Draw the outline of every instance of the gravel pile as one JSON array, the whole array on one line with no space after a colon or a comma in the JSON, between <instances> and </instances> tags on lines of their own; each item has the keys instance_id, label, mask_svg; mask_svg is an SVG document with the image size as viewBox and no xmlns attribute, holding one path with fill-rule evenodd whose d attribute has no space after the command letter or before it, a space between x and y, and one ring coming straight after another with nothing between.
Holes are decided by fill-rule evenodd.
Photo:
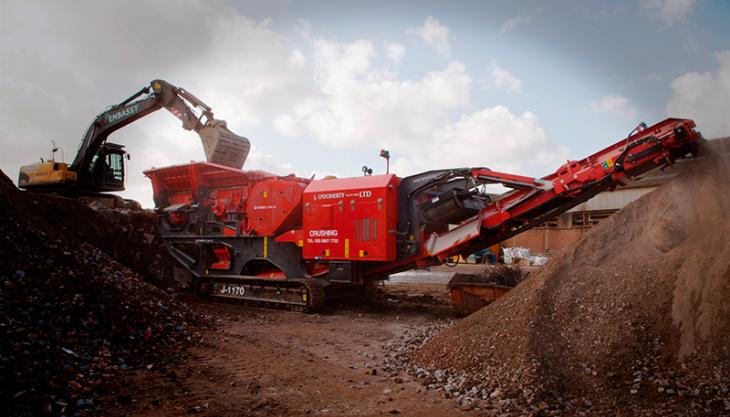
<instances>
[{"instance_id":1,"label":"gravel pile","mask_svg":"<svg viewBox=\"0 0 730 417\"><path fill-rule=\"evenodd\" d=\"M563 408L543 401L534 401L532 388L527 387L523 393L529 397L509 397L496 380L480 380L470 373L453 367L443 368L425 366L412 360L412 355L429 344L432 339L454 325L455 321L446 321L422 328L405 331L400 338L383 346L386 353L379 368L393 378L394 382L404 382L402 375L406 374L423 385L425 389L440 392L443 397L453 399L462 411L477 410L488 416L559 415L567 410L576 409L570 402L565 402Z\"/></svg>"},{"instance_id":2,"label":"gravel pile","mask_svg":"<svg viewBox=\"0 0 730 417\"><path fill-rule=\"evenodd\" d=\"M0 172L0 323L0 400L7 415L89 415L98 406L98 399L110 381L127 369L157 369L200 337L193 328L201 319L176 300L175 296L148 283L143 277L115 259L107 252L78 237L75 227L87 222L86 228L113 228L109 223L94 224L99 213L72 202L52 202L53 198L19 192L8 178ZM108 245L107 249L125 245L123 237L120 244ZM126 245L135 246L135 242L126 241ZM95 238L104 237L102 231Z\"/></svg>"},{"instance_id":3,"label":"gravel pile","mask_svg":"<svg viewBox=\"0 0 730 417\"><path fill-rule=\"evenodd\" d=\"M675 166L678 176L654 192L633 203L605 221L500 300L452 326L409 354L409 358L431 378L440 370L441 379L458 376L458 384L500 401L482 405L493 412L526 411L541 415L730 415L730 234L730 158L715 149L728 149L726 141L704 147L705 157Z\"/></svg>"},{"instance_id":4,"label":"gravel pile","mask_svg":"<svg viewBox=\"0 0 730 417\"><path fill-rule=\"evenodd\" d=\"M142 276L148 281L163 289L177 286L172 277L172 269L173 261L165 247L158 228L157 215L151 210L120 208L109 208L95 200L89 198L71 199L52 194L40 193L20 193L31 209L34 217L52 221L57 232L67 236L72 236L82 241L89 243Z\"/></svg>"},{"instance_id":5,"label":"gravel pile","mask_svg":"<svg viewBox=\"0 0 730 417\"><path fill-rule=\"evenodd\" d=\"M158 227L158 217L154 210L109 208L93 203L88 205L106 226L96 234L77 229L77 236L97 247L142 276L149 282L161 288L165 289L170 287L177 288L179 284L172 279L172 270L174 262L166 248Z\"/></svg>"}]
</instances>

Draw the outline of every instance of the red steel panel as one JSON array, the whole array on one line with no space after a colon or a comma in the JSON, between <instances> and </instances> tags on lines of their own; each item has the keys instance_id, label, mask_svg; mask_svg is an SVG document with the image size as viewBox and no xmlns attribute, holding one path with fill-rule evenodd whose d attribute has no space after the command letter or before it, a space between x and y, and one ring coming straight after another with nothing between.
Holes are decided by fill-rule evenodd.
<instances>
[{"instance_id":1,"label":"red steel panel","mask_svg":"<svg viewBox=\"0 0 730 417\"><path fill-rule=\"evenodd\" d=\"M396 229L397 222L398 178L394 175L384 175L312 181L304 192L303 239L303 255L305 259L372 261L393 261L396 256L396 236L391 232Z\"/></svg>"},{"instance_id":2,"label":"red steel panel","mask_svg":"<svg viewBox=\"0 0 730 417\"><path fill-rule=\"evenodd\" d=\"M247 210L250 230L254 231L257 236L269 236L284 232L296 226L301 226L302 192L307 183L290 180L273 179L259 182L252 187L250 196L247 203Z\"/></svg>"}]
</instances>

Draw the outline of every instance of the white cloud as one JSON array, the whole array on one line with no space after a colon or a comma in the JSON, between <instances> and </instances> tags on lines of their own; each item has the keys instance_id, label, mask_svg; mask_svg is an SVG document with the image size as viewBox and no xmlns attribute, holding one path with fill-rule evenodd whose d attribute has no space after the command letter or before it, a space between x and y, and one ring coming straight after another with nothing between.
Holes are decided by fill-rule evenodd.
<instances>
[{"instance_id":1,"label":"white cloud","mask_svg":"<svg viewBox=\"0 0 730 417\"><path fill-rule=\"evenodd\" d=\"M256 145L252 145L248 158L248 163L256 167L256 169L280 175L287 175L294 172L294 166L290 163L282 163L279 158L275 155L264 153L257 149Z\"/></svg>"},{"instance_id":2,"label":"white cloud","mask_svg":"<svg viewBox=\"0 0 730 417\"><path fill-rule=\"evenodd\" d=\"M300 50L296 49L297 50L292 51L290 57L290 62L298 66L302 66L306 63L306 59L302 52Z\"/></svg>"},{"instance_id":3,"label":"white cloud","mask_svg":"<svg viewBox=\"0 0 730 417\"><path fill-rule=\"evenodd\" d=\"M403 57L405 53L405 46L401 44L388 42L386 45L386 53L389 59L396 63L399 63Z\"/></svg>"},{"instance_id":4,"label":"white cloud","mask_svg":"<svg viewBox=\"0 0 730 417\"><path fill-rule=\"evenodd\" d=\"M424 22L423 26L409 29L406 33L417 36L423 40L428 45L434 48L438 53L447 58L450 56L449 35L449 29L431 16L429 16Z\"/></svg>"},{"instance_id":5,"label":"white cloud","mask_svg":"<svg viewBox=\"0 0 730 417\"><path fill-rule=\"evenodd\" d=\"M693 10L696 4L696 0L641 0L641 6L653 17L662 20L665 24L670 25L685 19Z\"/></svg>"},{"instance_id":6,"label":"white cloud","mask_svg":"<svg viewBox=\"0 0 730 417\"><path fill-rule=\"evenodd\" d=\"M532 16L518 16L511 18L504 22L500 27L498 31L501 36L513 30L518 26L530 23L532 20Z\"/></svg>"},{"instance_id":7,"label":"white cloud","mask_svg":"<svg viewBox=\"0 0 730 417\"><path fill-rule=\"evenodd\" d=\"M314 81L326 92L338 91L351 85L355 79L367 73L370 68L372 59L376 56L376 50L371 40L358 40L347 44L332 42L322 38L312 38L314 74Z\"/></svg>"},{"instance_id":8,"label":"white cloud","mask_svg":"<svg viewBox=\"0 0 730 417\"><path fill-rule=\"evenodd\" d=\"M707 137L730 136L730 108L727 101L730 96L730 49L714 54L720 66L717 71L700 73L696 72L687 73L675 79L671 84L673 92L666 109L668 114L673 117L692 118L697 122L698 128Z\"/></svg>"},{"instance_id":9,"label":"white cloud","mask_svg":"<svg viewBox=\"0 0 730 417\"><path fill-rule=\"evenodd\" d=\"M544 173L554 170L567 159L568 151L551 143L534 114L527 112L518 115L503 106L496 106L461 116L458 120L436 130L433 135L424 138L405 152L395 153L394 170L400 173L412 173L437 168L475 166L486 166L497 171L516 173L522 173L535 168Z\"/></svg>"},{"instance_id":10,"label":"white cloud","mask_svg":"<svg viewBox=\"0 0 730 417\"><path fill-rule=\"evenodd\" d=\"M420 79L403 81L390 78L378 71L357 74L351 73L352 78L340 78L338 73L321 76L318 81L322 93L309 98L296 106L290 114L284 114L277 118L275 126L283 134L292 135L305 134L327 144L339 147L387 140L394 144L426 135L438 124L448 122L449 112L465 105L469 100L471 77L466 73L464 65L453 61L444 70L431 72ZM329 77L334 77L338 82L332 82Z\"/></svg>"},{"instance_id":11,"label":"white cloud","mask_svg":"<svg viewBox=\"0 0 730 417\"><path fill-rule=\"evenodd\" d=\"M505 88L509 91L514 92L521 92L521 79L511 72L506 69L499 66L493 61L488 73L488 78L480 81L486 85L498 88Z\"/></svg>"},{"instance_id":12,"label":"white cloud","mask_svg":"<svg viewBox=\"0 0 730 417\"><path fill-rule=\"evenodd\" d=\"M469 102L472 79L467 73L464 65L456 61L449 63L445 69L428 73L418 80L399 80L390 72L372 67L377 53L371 41L361 40L345 44L322 38L312 37L311 41L314 72L313 77L320 93L310 96L276 119L275 126L280 133L291 136L306 135L326 144L337 146L371 143L375 140L385 140L396 143L427 135L437 126L448 122L450 112L463 106Z\"/></svg>"},{"instance_id":13,"label":"white cloud","mask_svg":"<svg viewBox=\"0 0 730 417\"><path fill-rule=\"evenodd\" d=\"M290 111L279 116L275 123L277 130L284 135L311 137L323 143L337 147L352 147L368 146L389 148L394 156L394 172L405 175L424 170L446 167L490 165L494 169L523 172L528 169L553 170L564 160L566 153L551 144L535 116L528 112L517 115L501 105L470 113L470 92L473 82L463 63L452 61L443 69L430 72L416 80L401 80L378 68L374 61L377 51L355 45L360 41L347 44L312 36L315 77L321 92L301 102ZM505 71L497 71L499 84L509 88L519 88L518 79L504 76Z\"/></svg>"},{"instance_id":14,"label":"white cloud","mask_svg":"<svg viewBox=\"0 0 730 417\"><path fill-rule=\"evenodd\" d=\"M281 133L286 136L297 136L301 133L298 125L298 121L292 116L287 114L282 114L277 117L274 121L274 128Z\"/></svg>"},{"instance_id":15,"label":"white cloud","mask_svg":"<svg viewBox=\"0 0 730 417\"><path fill-rule=\"evenodd\" d=\"M637 108L631 104L629 100L621 95L612 94L604 97L600 101L590 103L590 108L592 112L597 113L612 114L625 119L634 119L638 114Z\"/></svg>"}]
</instances>

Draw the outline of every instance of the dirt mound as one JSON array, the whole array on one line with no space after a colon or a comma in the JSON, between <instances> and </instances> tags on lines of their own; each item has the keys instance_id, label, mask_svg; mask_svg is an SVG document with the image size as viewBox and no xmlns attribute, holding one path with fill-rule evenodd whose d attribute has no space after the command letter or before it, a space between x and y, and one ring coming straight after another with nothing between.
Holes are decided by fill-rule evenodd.
<instances>
[{"instance_id":1,"label":"dirt mound","mask_svg":"<svg viewBox=\"0 0 730 417\"><path fill-rule=\"evenodd\" d=\"M168 252L159 231L156 214L151 210L116 208L109 208L91 199L82 200L63 197L54 194L19 192L36 218L53 220L53 226L58 229L57 233L74 237L92 245L144 277L148 281L163 289L177 286L172 277L173 261Z\"/></svg>"},{"instance_id":2,"label":"dirt mound","mask_svg":"<svg viewBox=\"0 0 730 417\"><path fill-rule=\"evenodd\" d=\"M110 381L123 370L137 368L159 369L167 359L183 349L193 336L190 324L200 320L171 295L146 282L141 276L86 240L79 239L76 227L109 227L107 223L95 224L98 213L71 201L21 192L0 171L0 325L0 400L8 415L86 415L96 406L95 402ZM134 242L126 241L126 245L135 246Z\"/></svg>"},{"instance_id":3,"label":"dirt mound","mask_svg":"<svg viewBox=\"0 0 730 417\"><path fill-rule=\"evenodd\" d=\"M504 297L442 333L411 355L416 362L428 367L466 374L477 388L485 389L493 407L503 410L525 407L541 414L587 412L592 415L730 415L730 217L730 168L725 141L704 147L704 157L677 165L678 177L609 218Z\"/></svg>"},{"instance_id":4,"label":"dirt mound","mask_svg":"<svg viewBox=\"0 0 730 417\"><path fill-rule=\"evenodd\" d=\"M12 181L4 172L0 171L0 187L5 188L11 187L15 188Z\"/></svg>"}]
</instances>

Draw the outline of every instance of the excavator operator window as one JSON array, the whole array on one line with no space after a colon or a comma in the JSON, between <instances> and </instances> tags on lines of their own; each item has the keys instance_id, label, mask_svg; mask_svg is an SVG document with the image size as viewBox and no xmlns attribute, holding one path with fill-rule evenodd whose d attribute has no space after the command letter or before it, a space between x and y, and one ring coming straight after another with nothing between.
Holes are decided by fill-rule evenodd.
<instances>
[{"instance_id":1,"label":"excavator operator window","mask_svg":"<svg viewBox=\"0 0 730 417\"><path fill-rule=\"evenodd\" d=\"M123 172L123 155L116 153L111 153L106 155L105 159L106 169L106 173L105 178L107 182L122 183L124 175Z\"/></svg>"}]
</instances>

